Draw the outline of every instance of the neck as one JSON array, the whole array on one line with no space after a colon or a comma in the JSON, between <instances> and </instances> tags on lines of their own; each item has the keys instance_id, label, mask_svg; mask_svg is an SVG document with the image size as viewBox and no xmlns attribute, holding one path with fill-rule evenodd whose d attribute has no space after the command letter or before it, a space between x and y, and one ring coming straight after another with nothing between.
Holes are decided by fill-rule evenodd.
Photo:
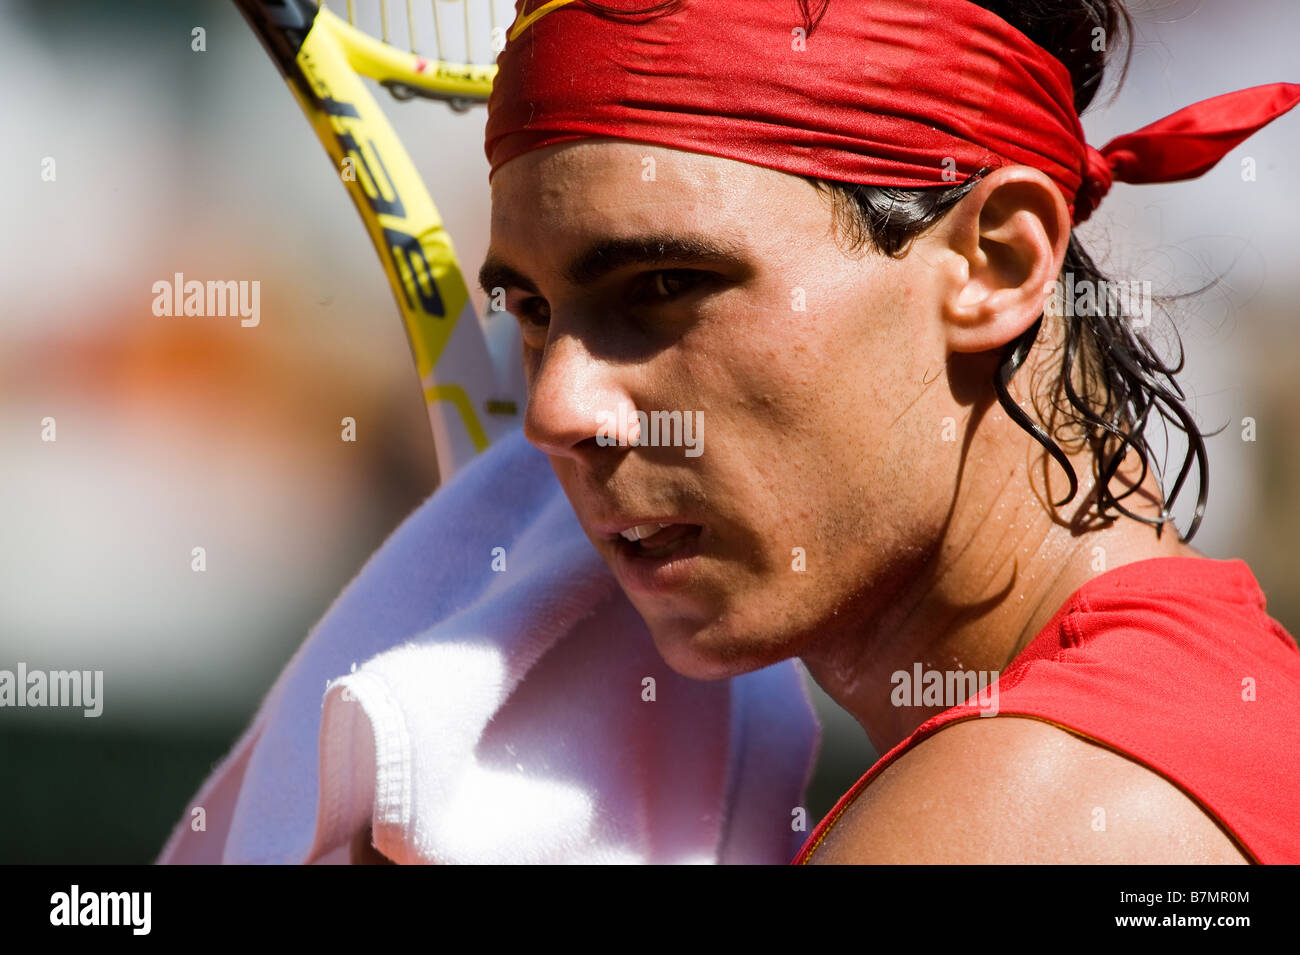
<instances>
[{"instance_id":1,"label":"neck","mask_svg":"<svg viewBox=\"0 0 1300 955\"><path fill-rule=\"evenodd\" d=\"M1150 558L1203 556L1181 540L1172 525L1166 525L1158 538L1154 527L1123 516L1080 534L1039 502L1062 497L1060 488L1049 488L1056 496L1032 492L1026 467L1020 466L1000 485L967 493L968 501L959 499L946 535L921 566L900 575L906 578L887 598L864 594L857 612L839 615L853 622L839 631L826 631L801 657L816 682L861 724L879 755L885 753L932 716L961 701L944 695L940 703L914 685L918 676L938 671L945 687L963 685L947 674L969 670L989 679L1005 670L1076 590L1093 577L1126 564ZM1143 512L1127 498L1124 504L1136 513L1158 514L1159 488L1151 474L1143 488L1150 506ZM1092 473L1086 458L1072 459L1078 476ZM1093 508L1091 489L1081 483L1079 497L1089 497L1084 507Z\"/></svg>"}]
</instances>

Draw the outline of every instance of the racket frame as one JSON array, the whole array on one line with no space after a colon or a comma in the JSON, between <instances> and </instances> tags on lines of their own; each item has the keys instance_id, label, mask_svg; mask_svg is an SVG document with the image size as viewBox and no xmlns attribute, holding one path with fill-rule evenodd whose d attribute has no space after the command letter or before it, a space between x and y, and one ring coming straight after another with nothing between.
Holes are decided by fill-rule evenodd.
<instances>
[{"instance_id":1,"label":"racket frame","mask_svg":"<svg viewBox=\"0 0 1300 955\"><path fill-rule=\"evenodd\" d=\"M233 0L278 67L352 199L377 252L401 314L426 400L441 482L519 423L521 380L508 366L508 345L490 348L473 304L450 236L417 169L362 77L368 77L388 88L398 99L419 96L441 100L461 111L487 99L497 67L440 63L380 42L311 0Z\"/></svg>"}]
</instances>

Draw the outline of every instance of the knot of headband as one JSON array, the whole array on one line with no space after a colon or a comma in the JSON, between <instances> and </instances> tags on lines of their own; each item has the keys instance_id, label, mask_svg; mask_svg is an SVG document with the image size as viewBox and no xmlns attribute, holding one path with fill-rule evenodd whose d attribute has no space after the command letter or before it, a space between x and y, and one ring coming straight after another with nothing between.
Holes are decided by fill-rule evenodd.
<instances>
[{"instance_id":1,"label":"knot of headband","mask_svg":"<svg viewBox=\"0 0 1300 955\"><path fill-rule=\"evenodd\" d=\"M1070 74L1062 63L1004 20L968 0L830 0L812 38L791 14L795 5L756 0L689 0L668 15L605 17L572 0L519 1L490 100L484 147L493 175L504 163L530 150L581 138L608 137L638 141L733 159L798 175L880 186L919 187L958 183L988 166L1024 164L1041 170L1059 186L1076 225L1089 216L1114 182L1168 182L1200 176L1249 135L1300 102L1300 84L1274 83L1212 97L1095 149L1087 144L1076 112Z\"/></svg>"},{"instance_id":2,"label":"knot of headband","mask_svg":"<svg viewBox=\"0 0 1300 955\"><path fill-rule=\"evenodd\" d=\"M1075 222L1085 220L1116 180L1134 184L1177 181L1199 177L1215 165L1222 157L1254 132L1300 102L1300 84L1273 83L1216 96L1180 110L1137 131L1113 139L1099 151L1088 145L1086 178L1075 198Z\"/></svg>"}]
</instances>

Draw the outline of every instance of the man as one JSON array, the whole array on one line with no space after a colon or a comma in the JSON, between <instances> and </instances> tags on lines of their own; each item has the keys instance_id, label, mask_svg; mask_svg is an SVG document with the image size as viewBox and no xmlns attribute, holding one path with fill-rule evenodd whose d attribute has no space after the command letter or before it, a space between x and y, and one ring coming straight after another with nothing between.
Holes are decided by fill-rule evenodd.
<instances>
[{"instance_id":1,"label":"man","mask_svg":"<svg viewBox=\"0 0 1300 955\"><path fill-rule=\"evenodd\" d=\"M1060 377L1064 327L1051 307L1080 211L1106 192L1086 171L1065 184L1055 166L996 155L991 171L973 174L991 148L978 122L995 108L983 102L968 125L973 149L955 163L971 187L899 257L846 248L840 219L777 131L764 153L756 120L803 135L797 96L787 110L763 97L727 110L707 144L681 120L679 72L708 73L729 90L726 70L779 69L789 12L746 7L748 38L767 28L772 44L728 34L731 55L704 63L679 48L658 61L632 45L694 36L690 3L648 23L596 16L585 4L523 4L502 60L487 133L493 167L491 245L479 279L520 321L529 394L524 434L548 456L583 528L651 629L659 652L677 672L704 680L728 677L798 656L825 691L858 720L885 761L817 833L803 855L822 862L1248 862L1289 851L1286 834L1260 836L1198 787L1194 758L1163 760L1162 738L1117 743L1110 732L1054 722L1051 699L1069 711L1068 676L1025 678L1020 700L1041 685L1049 702L1035 718L967 719L916 731L967 700L900 694L898 674L1007 673L1037 637L1055 641L1074 597L1149 579L1241 583L1244 564L1209 560L1172 531L1158 476L1130 454L1108 481L1083 480L1072 497L1067 475L1093 475L1095 448L1082 439L1049 453L998 396L998 371L1017 342L1033 346L1006 386L1012 404L1032 416ZM856 30L884 45L908 4L832 4L802 52ZM940 18L1037 58L1017 31L971 3L949 0ZM1300 686L1300 655L1259 620L1238 639L1258 641L1275 686ZM1269 722L1296 710L1294 696L1275 710L1252 709L1238 745L1265 746L1295 725ZM672 413L697 424L698 454L670 440L645 440L650 421L680 438ZM803 68L811 86L841 58L810 56ZM631 96L617 83L644 62L651 77ZM1107 728L1130 722L1136 703L1114 705ZM859 147L840 165L818 157L830 179L862 158ZM1126 499L1125 514L1099 513L1101 496ZM1003 717L1036 715L1029 703L1001 707ZM614 51L607 62L582 57L598 43ZM855 181L900 184L870 168ZM936 184L949 142L933 151ZM1134 656L1105 660L1119 674ZM719 2L710 21L739 8Z\"/></svg>"}]
</instances>

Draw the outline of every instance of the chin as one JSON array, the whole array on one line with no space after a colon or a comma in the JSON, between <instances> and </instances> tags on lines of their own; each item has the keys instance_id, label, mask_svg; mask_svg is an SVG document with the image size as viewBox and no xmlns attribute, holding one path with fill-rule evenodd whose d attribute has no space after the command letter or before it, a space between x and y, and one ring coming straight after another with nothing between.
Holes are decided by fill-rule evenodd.
<instances>
[{"instance_id":1,"label":"chin","mask_svg":"<svg viewBox=\"0 0 1300 955\"><path fill-rule=\"evenodd\" d=\"M773 646L781 641L757 633L752 629L740 629L726 624L726 618L717 618L703 623L680 619L657 619L643 615L659 653L667 665L679 675L698 680L719 680L754 671L795 655L794 651L782 652Z\"/></svg>"}]
</instances>

